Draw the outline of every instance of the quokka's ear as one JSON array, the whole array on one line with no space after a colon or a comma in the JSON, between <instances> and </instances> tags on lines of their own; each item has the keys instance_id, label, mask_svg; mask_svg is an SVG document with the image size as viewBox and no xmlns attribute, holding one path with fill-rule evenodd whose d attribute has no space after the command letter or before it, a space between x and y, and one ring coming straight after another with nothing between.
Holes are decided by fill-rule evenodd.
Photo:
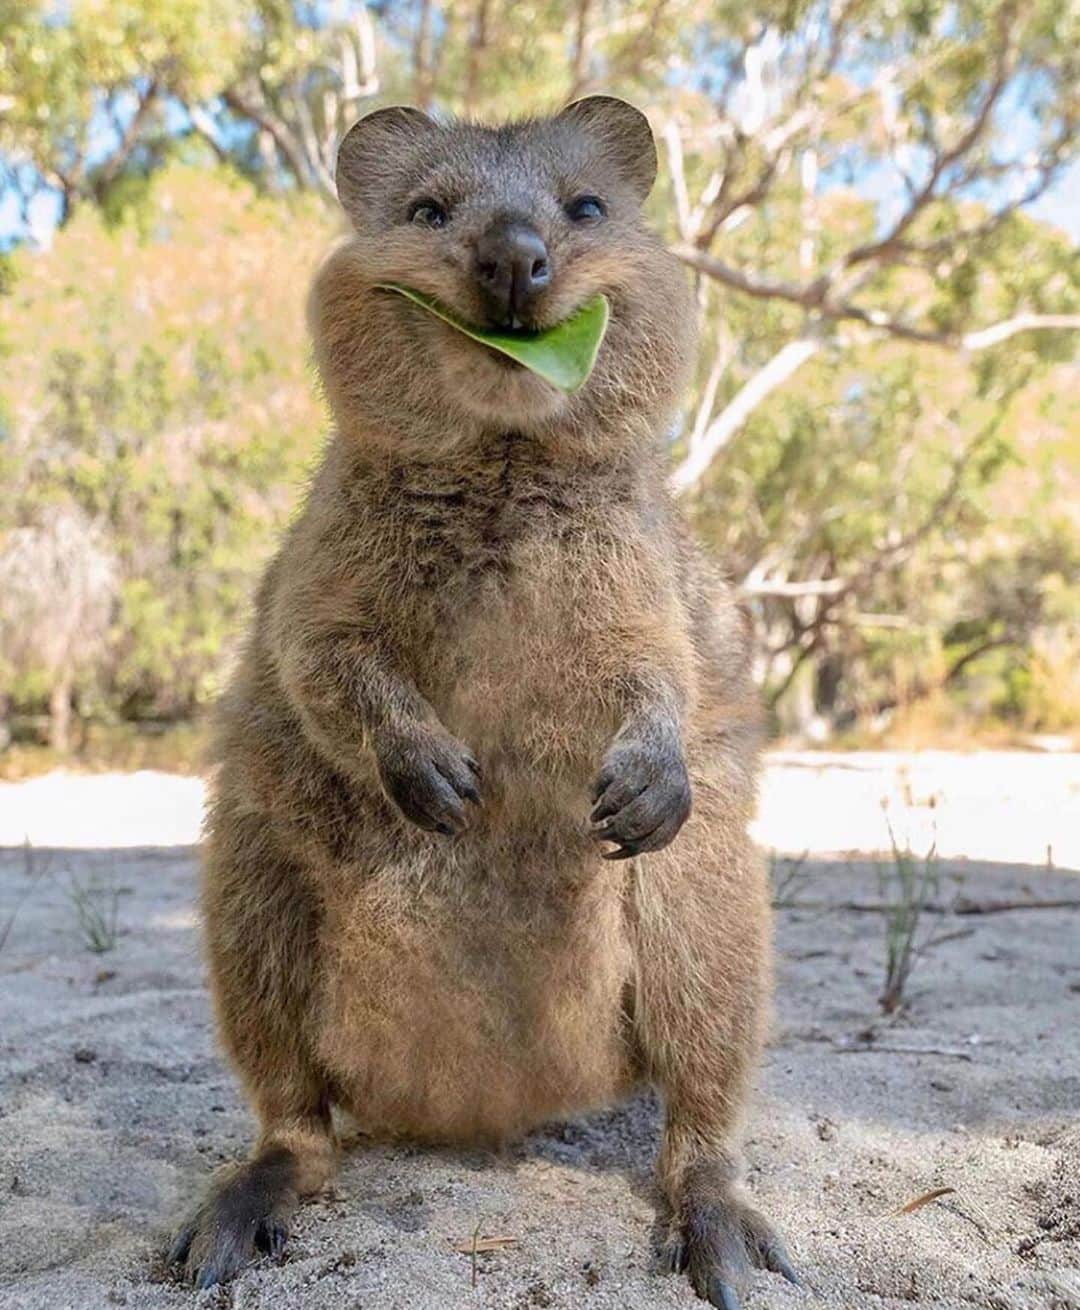
<instances>
[{"instance_id":1,"label":"quokka's ear","mask_svg":"<svg viewBox=\"0 0 1080 1310\"><path fill-rule=\"evenodd\" d=\"M345 211L352 217L360 216L375 197L384 193L388 184L399 168L399 158L401 150L422 135L438 130L437 124L419 109L406 106L393 106L372 111L354 123L341 142L337 155L335 177L338 196Z\"/></svg>"},{"instance_id":2,"label":"quokka's ear","mask_svg":"<svg viewBox=\"0 0 1080 1310\"><path fill-rule=\"evenodd\" d=\"M560 117L577 123L598 142L636 191L640 200L644 200L651 189L657 174L657 152L651 128L645 114L626 101L608 95L593 95L573 102L562 111Z\"/></svg>"}]
</instances>

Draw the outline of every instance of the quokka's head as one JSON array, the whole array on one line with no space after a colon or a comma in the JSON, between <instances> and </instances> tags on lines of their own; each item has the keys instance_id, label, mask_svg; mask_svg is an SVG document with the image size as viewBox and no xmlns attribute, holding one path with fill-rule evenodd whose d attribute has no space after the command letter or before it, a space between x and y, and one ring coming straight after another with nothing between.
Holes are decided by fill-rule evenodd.
<instances>
[{"instance_id":1,"label":"quokka's head","mask_svg":"<svg viewBox=\"0 0 1080 1310\"><path fill-rule=\"evenodd\" d=\"M330 395L374 412L398 401L518 428L631 409L645 419L659 417L674 401L691 355L693 316L685 280L677 264L643 222L642 205L655 180L658 156L645 115L627 103L609 96L591 96L550 117L490 127L464 122L441 124L415 108L381 108L359 120L341 142L337 166L337 192L353 229L351 237L322 270L313 300L312 320L319 360ZM460 320L480 328L527 332L548 328L562 321L599 292L607 298L612 316L592 373L579 392L570 395L394 292L378 289L381 282L402 285L433 299Z\"/></svg>"}]
</instances>

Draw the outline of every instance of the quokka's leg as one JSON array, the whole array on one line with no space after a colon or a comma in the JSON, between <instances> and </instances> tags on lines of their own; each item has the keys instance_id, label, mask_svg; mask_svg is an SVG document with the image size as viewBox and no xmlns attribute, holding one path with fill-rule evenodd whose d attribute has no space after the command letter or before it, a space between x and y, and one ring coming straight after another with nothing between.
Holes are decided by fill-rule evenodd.
<instances>
[{"instance_id":1,"label":"quokka's leg","mask_svg":"<svg viewBox=\"0 0 1080 1310\"><path fill-rule=\"evenodd\" d=\"M311 1021L318 921L316 901L298 871L274 849L264 823L227 814L219 805L204 857L203 907L213 996L221 1037L243 1081L261 1129L250 1159L219 1172L171 1246L170 1260L182 1263L199 1289L227 1281L261 1253L278 1254L283 1247L300 1197L320 1190L332 1175L336 1158L327 1085L314 1057Z\"/></svg>"},{"instance_id":2,"label":"quokka's leg","mask_svg":"<svg viewBox=\"0 0 1080 1310\"><path fill-rule=\"evenodd\" d=\"M664 1096L666 1118L658 1166L659 1182L669 1208L670 1228L663 1254L672 1268L686 1272L698 1294L722 1310L735 1310L753 1264L797 1281L789 1257L768 1222L741 1197L738 1187L740 1121L763 1038L769 993L769 908L764 878L747 843L740 837L716 841L698 815L669 850L645 859L635 874L634 901L638 980L634 1022L639 1049L651 1080Z\"/></svg>"}]
</instances>

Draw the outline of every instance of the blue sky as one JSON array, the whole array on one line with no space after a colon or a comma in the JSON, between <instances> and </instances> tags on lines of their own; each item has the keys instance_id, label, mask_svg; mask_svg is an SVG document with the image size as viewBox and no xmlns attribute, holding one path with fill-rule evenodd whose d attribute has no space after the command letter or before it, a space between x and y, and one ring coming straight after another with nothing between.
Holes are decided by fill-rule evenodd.
<instances>
[{"instance_id":1,"label":"blue sky","mask_svg":"<svg viewBox=\"0 0 1080 1310\"><path fill-rule=\"evenodd\" d=\"M1074 241L1080 242L1080 161L1074 161L1050 191L1036 203L1028 207L1028 211L1040 219L1060 227L1066 231Z\"/></svg>"}]
</instances>

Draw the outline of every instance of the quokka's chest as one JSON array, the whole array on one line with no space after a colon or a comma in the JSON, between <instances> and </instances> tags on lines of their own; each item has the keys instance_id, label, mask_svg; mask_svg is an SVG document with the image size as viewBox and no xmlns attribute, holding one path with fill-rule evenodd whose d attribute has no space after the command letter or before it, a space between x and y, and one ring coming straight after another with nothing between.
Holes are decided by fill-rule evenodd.
<instances>
[{"instance_id":1,"label":"quokka's chest","mask_svg":"<svg viewBox=\"0 0 1080 1310\"><path fill-rule=\"evenodd\" d=\"M509 459L463 473L427 471L423 479L404 479L396 489L389 515L395 546L412 584L425 590L439 608L459 610L480 600L488 604L514 582L521 586L543 586L548 573L559 570L563 554L577 552L589 533L594 511L585 496L566 474L543 464L518 464Z\"/></svg>"},{"instance_id":2,"label":"quokka's chest","mask_svg":"<svg viewBox=\"0 0 1080 1310\"><path fill-rule=\"evenodd\" d=\"M415 588L421 620L410 642L417 684L448 727L481 749L487 740L493 749L523 751L526 759L594 761L620 723L615 686L633 659L625 619L646 604L650 584L640 560L649 552L620 487L529 456L529 446L508 442L502 458L467 471L451 470L403 478L395 488L395 521L404 585Z\"/></svg>"}]
</instances>

